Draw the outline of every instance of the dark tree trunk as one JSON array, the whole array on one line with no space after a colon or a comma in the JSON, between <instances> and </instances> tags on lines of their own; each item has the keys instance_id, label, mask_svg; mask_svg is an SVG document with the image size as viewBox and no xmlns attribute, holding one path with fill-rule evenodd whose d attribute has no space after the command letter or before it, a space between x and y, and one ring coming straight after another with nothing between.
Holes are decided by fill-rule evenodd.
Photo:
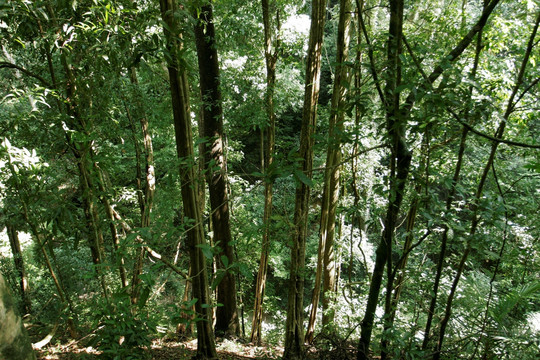
<instances>
[{"instance_id":1,"label":"dark tree trunk","mask_svg":"<svg viewBox=\"0 0 540 360\"><path fill-rule=\"evenodd\" d=\"M468 257L472 249L472 241L477 230L480 219L478 212L478 205L482 196L485 183L488 174L493 164L495 156L499 143L497 140L492 143L490 154L484 168L473 200L470 205L473 214L469 236L466 247L459 264L447 301L444 315L441 321L439 337L434 357L435 360L440 359L442 347L445 337L446 328L450 318L452 310L452 305L455 294ZM540 11L537 16L533 30L529 39L527 47L513 88L507 104L503 119L500 123L495 133L494 139L502 139L508 119L514 110L516 104L519 100L514 101L523 82L526 68L533 48L536 42L534 42L540 23Z\"/></svg>"},{"instance_id":2,"label":"dark tree trunk","mask_svg":"<svg viewBox=\"0 0 540 360\"><path fill-rule=\"evenodd\" d=\"M225 273L218 285L217 294L217 302L223 306L217 306L215 332L224 334L238 336L240 331L236 297L236 282L234 273L226 268L235 262L230 226L229 203L227 191L226 162L224 146L223 119L219 78L219 68L218 57L215 40L215 31L211 4L201 6L195 29L201 91L203 105L202 106L204 137L206 147L204 156L206 165L206 177L209 189L214 241L221 250L218 254L217 260L218 268ZM224 264L223 257L227 257L227 264Z\"/></svg>"},{"instance_id":3,"label":"dark tree trunk","mask_svg":"<svg viewBox=\"0 0 540 360\"><path fill-rule=\"evenodd\" d=\"M181 67L178 55L182 45L176 14L178 8L174 0L160 0L161 14L165 25L164 30L167 42L167 57L174 122L176 144L178 157L188 164L180 168L182 200L185 216L194 222L194 226L190 227L187 233L187 245L190 255L190 262L192 270L192 297L197 300L195 306L197 315L200 319L197 323L197 355L199 359L217 359L217 355L212 327L212 323L206 261L200 246L206 244L198 195L198 187L193 185L197 182L197 173L194 165L194 157L193 140L189 107L189 88L187 82L186 68Z\"/></svg>"},{"instance_id":4,"label":"dark tree trunk","mask_svg":"<svg viewBox=\"0 0 540 360\"><path fill-rule=\"evenodd\" d=\"M23 308L25 313L27 314L31 313L31 302L29 292L29 288L28 281L23 258L19 239L17 231L13 225L7 224L6 226L12 252L16 269L19 275L19 281L20 285L21 297L23 301Z\"/></svg>"},{"instance_id":5,"label":"dark tree trunk","mask_svg":"<svg viewBox=\"0 0 540 360\"><path fill-rule=\"evenodd\" d=\"M400 96L396 89L401 79L401 67L399 56L401 54L403 14L403 0L391 0L390 5L390 18L389 37L387 49L388 67L384 101L386 106L386 117L388 137L391 149L390 164L390 185L388 206L384 226L384 232L380 243L376 250L376 258L364 318L361 324L361 338L359 344L358 360L368 359L369 348L376 309L385 266L387 266L387 273L391 273L392 269L391 263L392 243L395 227L403 196L411 159L411 155L407 147L405 139L405 126L407 121L400 109Z\"/></svg>"}]
</instances>

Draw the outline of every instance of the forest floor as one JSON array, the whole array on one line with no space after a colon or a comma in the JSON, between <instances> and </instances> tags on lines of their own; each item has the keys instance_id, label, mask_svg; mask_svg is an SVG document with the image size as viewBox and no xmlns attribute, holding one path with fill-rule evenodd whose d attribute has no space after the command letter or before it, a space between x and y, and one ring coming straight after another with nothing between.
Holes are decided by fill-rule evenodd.
<instances>
[{"instance_id":1,"label":"forest floor","mask_svg":"<svg viewBox=\"0 0 540 360\"><path fill-rule=\"evenodd\" d=\"M263 359L267 360L280 358L282 354L282 348L274 346L255 346L251 344L244 344L238 341L224 340L217 343L217 349L220 360L230 360ZM82 347L75 343L50 345L38 351L38 360L91 360L100 358L101 352L91 347ZM148 358L154 360L166 360L173 359L178 360L191 359L196 353L196 340L182 342L172 341L155 341L147 352Z\"/></svg>"},{"instance_id":2,"label":"forest floor","mask_svg":"<svg viewBox=\"0 0 540 360\"><path fill-rule=\"evenodd\" d=\"M251 359L266 360L281 359L283 352L283 348L275 345L255 346L240 340L225 340L217 341L216 345L218 354L220 360L244 360ZM94 348L80 346L76 343L72 343L49 345L37 351L38 360L91 360L103 358L101 352ZM146 359L159 360L185 360L192 359L196 354L196 340L186 341L160 341L156 340L146 352ZM325 348L318 348L310 347L307 351L307 359L314 360L347 360L356 359L356 354L350 343L348 344L333 344L333 349ZM136 357L130 357L130 359L139 359Z\"/></svg>"}]
</instances>

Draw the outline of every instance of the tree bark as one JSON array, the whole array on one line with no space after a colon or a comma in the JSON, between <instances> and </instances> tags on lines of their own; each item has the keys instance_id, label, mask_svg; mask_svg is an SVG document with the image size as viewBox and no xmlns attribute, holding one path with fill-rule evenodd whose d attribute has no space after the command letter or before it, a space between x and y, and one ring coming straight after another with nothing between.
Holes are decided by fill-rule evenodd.
<instances>
[{"instance_id":1,"label":"tree bark","mask_svg":"<svg viewBox=\"0 0 540 360\"><path fill-rule=\"evenodd\" d=\"M17 312L16 305L11 295L8 285L0 272L0 358L14 360L35 360L36 357L33 351L32 346L25 329L21 318Z\"/></svg>"},{"instance_id":2,"label":"tree bark","mask_svg":"<svg viewBox=\"0 0 540 360\"><path fill-rule=\"evenodd\" d=\"M27 315L31 313L31 301L29 293L29 289L28 280L25 267L20 244L18 233L14 226L10 224L6 224L7 234L9 239L14 261L15 267L18 273L19 277L19 282L24 311Z\"/></svg>"},{"instance_id":3,"label":"tree bark","mask_svg":"<svg viewBox=\"0 0 540 360\"><path fill-rule=\"evenodd\" d=\"M492 166L499 143L496 141L492 143L489 158L483 170L474 198L471 203L472 216L471 227L465 250L460 261L447 301L444 315L441 321L439 337L434 356L434 360L440 359L442 347L445 337L446 328L450 318L452 310L452 305L455 294L469 254L472 249L472 239L476 233L477 228L480 221L480 217L478 213L478 205L482 195L487 176ZM534 27L528 42L526 50L517 77L516 82L511 92L503 118L498 127L493 138L502 139L506 125L511 114L514 110L516 103L514 100L521 85L522 85L527 65L533 48L536 42L534 42L540 22L540 12L538 12Z\"/></svg>"},{"instance_id":4,"label":"tree bark","mask_svg":"<svg viewBox=\"0 0 540 360\"><path fill-rule=\"evenodd\" d=\"M287 317L286 326L284 358L291 360L304 358L303 300L305 269L305 245L307 234L310 186L305 180L299 179L296 189L294 218L293 222L294 226L292 242ZM301 168L296 170L310 180L313 164L313 150L317 113L317 105L320 87L321 54L322 48L324 28L326 17L326 0L312 0L312 6L311 23L305 81L305 89L299 152L298 157Z\"/></svg>"},{"instance_id":5,"label":"tree bark","mask_svg":"<svg viewBox=\"0 0 540 360\"><path fill-rule=\"evenodd\" d=\"M145 170L144 179L142 179L141 162L139 148L134 131L134 145L136 150L138 195L139 204L141 211L141 228L148 228L150 225L150 219L155 189L155 173L152 140L149 131L149 125L144 106L138 89L134 88L132 92L132 96L135 101L136 114L139 114L139 121L141 128L143 139L145 159ZM138 302L139 290L141 281L140 274L142 274L145 251L142 246L138 251L133 270L132 279L131 300L134 305ZM137 87L138 83L136 69L133 65L128 68L130 81L133 87Z\"/></svg>"},{"instance_id":6,"label":"tree bark","mask_svg":"<svg viewBox=\"0 0 540 360\"><path fill-rule=\"evenodd\" d=\"M195 306L197 315L201 320L197 322L197 355L199 359L217 359L214 336L212 329L211 304L209 293L206 260L200 247L206 244L198 196L198 190L196 185L197 175L194 165L194 157L193 140L189 107L189 90L187 79L186 69L180 65L179 52L182 46L177 15L178 8L175 0L160 0L160 10L165 25L164 30L167 43L167 63L169 76L177 152L178 156L186 165L181 166L180 170L182 199L185 216L194 223L187 232L187 246L189 250L192 270L192 297L197 300Z\"/></svg>"},{"instance_id":7,"label":"tree bark","mask_svg":"<svg viewBox=\"0 0 540 360\"><path fill-rule=\"evenodd\" d=\"M340 9L337 42L336 67L331 104L331 113L329 121L329 130L325 174L322 200L317 268L310 315L306 337L306 343L312 343L313 339L319 299L321 292L321 276L323 281L323 313L322 322L323 328L333 322L334 313L328 311L330 303L330 296L334 291L336 280L336 265L334 259L334 238L336 219L336 210L339 198L340 173L342 153L341 146L344 129L343 123L344 119L344 108L350 80L350 71L346 64L348 57L350 39L351 7L350 0L340 0Z\"/></svg>"},{"instance_id":8,"label":"tree bark","mask_svg":"<svg viewBox=\"0 0 540 360\"><path fill-rule=\"evenodd\" d=\"M362 333L359 345L358 359L367 359L374 317L385 264L389 262L391 249L391 239L396 217L402 198L402 194L410 163L410 155L404 140L396 142L396 135L404 129L399 129L407 120L416 100L417 91L411 91L397 114L403 123L401 126L392 126L388 128L391 141L393 141L392 148L393 153L401 154L399 160L392 156L391 167L391 174L397 163L397 174L391 178L399 181L390 184L391 190L395 195L389 204L385 224L385 230L381 242L376 251L376 258L365 315L362 324ZM444 62L448 61L453 62L459 57L472 41L477 33L486 23L489 17L500 0L492 0L485 9L477 22L455 47L444 58ZM386 93L381 99L387 109L387 119L392 119L396 104L387 101L387 97L394 92L388 92L393 88L387 84ZM426 78L426 85L431 86L438 79L445 69L443 65L439 63ZM395 38L393 26L391 23L390 39ZM396 8L395 2L402 0L397 0L391 2L391 8ZM387 270L388 274L392 273L391 264ZM376 73L372 72L375 82L377 82ZM389 60L389 70L392 64ZM398 57L393 61L399 61Z\"/></svg>"},{"instance_id":9,"label":"tree bark","mask_svg":"<svg viewBox=\"0 0 540 360\"><path fill-rule=\"evenodd\" d=\"M227 335L238 336L240 331L236 296L236 280L233 272L228 269L235 261L230 227L229 202L227 190L226 165L226 159L224 151L224 138L222 104L221 98L218 56L216 47L212 5L209 3L202 6L195 27L195 34L197 50L202 101L202 111L204 128L206 175L209 190L214 240L215 244L220 248L217 260L218 269L225 272L217 287L217 302L222 305L217 307L215 331ZM225 265L224 257L228 258Z\"/></svg>"},{"instance_id":10,"label":"tree bark","mask_svg":"<svg viewBox=\"0 0 540 360\"><path fill-rule=\"evenodd\" d=\"M399 58L402 47L403 0L391 0L390 5L390 16L389 37L387 49L387 81L384 94L386 109L387 132L391 147L390 166L390 188L388 198L388 206L384 224L384 232L379 245L376 250L376 258L364 318L361 324L361 338L359 342L358 360L368 359L369 348L376 309L385 266L387 267L387 273L391 274L392 269L391 258L393 237L397 219L404 193L405 185L409 170L411 158L405 139L405 127L407 120L400 108L400 93L395 91L401 80L401 66Z\"/></svg>"},{"instance_id":11,"label":"tree bark","mask_svg":"<svg viewBox=\"0 0 540 360\"><path fill-rule=\"evenodd\" d=\"M254 309L253 316L251 337L250 341L256 344L260 344L262 337L261 331L263 310L263 304L266 282L270 241L270 221L272 212L273 186L274 179L267 171L272 167L274 160L275 134L275 122L276 118L274 110L274 91L276 79L276 69L277 57L279 49L279 36L273 42L272 35L272 25L269 0L261 0L262 6L265 47L266 75L266 112L268 120L268 125L266 129L266 146L263 152L263 169L266 173L264 195L263 233L261 254L255 289ZM278 14L276 18L277 24L277 31L279 32L279 18ZM275 1L272 1L272 5L275 6Z\"/></svg>"}]
</instances>

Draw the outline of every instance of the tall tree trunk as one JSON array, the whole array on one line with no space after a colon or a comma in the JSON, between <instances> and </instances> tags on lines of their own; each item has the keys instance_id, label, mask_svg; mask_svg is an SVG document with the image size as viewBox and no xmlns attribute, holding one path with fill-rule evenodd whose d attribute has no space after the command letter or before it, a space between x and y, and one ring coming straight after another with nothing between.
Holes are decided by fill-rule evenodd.
<instances>
[{"instance_id":1,"label":"tall tree trunk","mask_svg":"<svg viewBox=\"0 0 540 360\"><path fill-rule=\"evenodd\" d=\"M189 107L189 90L187 79L186 69L180 65L179 52L182 46L177 16L178 8L175 0L160 0L160 9L164 24L164 31L167 43L167 57L174 122L176 143L178 157L188 164L180 169L182 199L185 216L193 221L194 225L187 231L187 246L189 250L192 273L192 297L197 300L195 306L197 315L201 320L197 322L197 355L199 359L217 359L214 336L212 329L212 323L206 261L200 246L205 244L204 232L198 197L198 190L196 186L197 174L194 165L194 157L193 140Z\"/></svg>"},{"instance_id":2,"label":"tall tree trunk","mask_svg":"<svg viewBox=\"0 0 540 360\"><path fill-rule=\"evenodd\" d=\"M61 302L65 306L71 306L69 299L65 294L64 288L55 272L49 257L42 241L42 234L36 222L31 220L28 208L28 195L23 193L23 188L18 179L18 175L9 157L8 165L12 175L15 179L14 184L18 194L19 199L23 212L23 216L30 229L35 241L43 256L45 262L57 291L57 294ZM67 323L70 334L73 338L77 338L78 334L72 317L68 317Z\"/></svg>"},{"instance_id":3,"label":"tall tree trunk","mask_svg":"<svg viewBox=\"0 0 540 360\"><path fill-rule=\"evenodd\" d=\"M121 287L126 288L128 285L126 272L124 264L124 259L119 253L120 240L115 223L114 212L109 200L108 195L107 189L105 187L105 178L102 170L97 163L94 163L94 167L98 174L99 178L98 185L99 189L102 194L101 201L105 209L109 224L111 234L114 260L117 264L120 276Z\"/></svg>"},{"instance_id":4,"label":"tall tree trunk","mask_svg":"<svg viewBox=\"0 0 540 360\"><path fill-rule=\"evenodd\" d=\"M23 307L25 314L31 314L31 301L29 293L29 289L28 280L26 272L23 258L19 239L17 230L14 226L8 223L6 226L7 230L7 234L9 239L14 261L15 267L18 273L20 279L19 280L22 302L23 300Z\"/></svg>"},{"instance_id":5,"label":"tall tree trunk","mask_svg":"<svg viewBox=\"0 0 540 360\"><path fill-rule=\"evenodd\" d=\"M206 175L209 190L214 240L215 244L221 249L217 259L218 269L225 272L217 287L217 302L223 306L217 307L215 332L227 335L238 336L240 331L236 296L236 280L234 274L226 268L235 262L230 226L229 202L227 190L226 165L226 157L224 151L223 119L220 86L219 68L212 9L212 5L209 3L201 6L195 29L201 91L203 105L202 110L204 127ZM225 264L224 257L227 259Z\"/></svg>"},{"instance_id":6,"label":"tall tree trunk","mask_svg":"<svg viewBox=\"0 0 540 360\"><path fill-rule=\"evenodd\" d=\"M136 137L134 132L134 145L136 150L137 164L137 168L138 198L141 211L141 228L148 228L150 225L150 219L155 189L155 173L153 153L153 145L149 130L149 125L145 109L138 86L137 74L135 66L130 66L128 69L130 81L134 90L131 93L135 103L136 113L138 116L143 138L145 161L145 169L144 180L142 177L140 153ZM134 305L138 302L139 291L141 282L140 278L143 268L143 264L145 253L144 246L138 250L133 270L132 279L131 300ZM131 115L130 122L132 122Z\"/></svg>"},{"instance_id":7,"label":"tall tree trunk","mask_svg":"<svg viewBox=\"0 0 540 360\"><path fill-rule=\"evenodd\" d=\"M339 198L341 150L341 146L344 129L343 123L344 119L344 105L348 91L348 85L350 81L350 71L346 64L348 57L350 37L351 9L351 0L340 0L340 9L337 42L336 67L331 104L331 113L329 121L329 129L326 164L321 213L317 268L310 315L306 337L306 342L310 344L313 340L316 317L321 289L321 276L323 281L323 328L333 322L333 312L328 313L330 296L335 286L336 272L336 267L334 259L334 238L336 219L336 210Z\"/></svg>"},{"instance_id":8,"label":"tall tree trunk","mask_svg":"<svg viewBox=\"0 0 540 360\"><path fill-rule=\"evenodd\" d=\"M3 321L0 321L0 359L21 360L35 360L36 358L30 341L25 329L21 318L18 313L8 285L0 272L0 319Z\"/></svg>"},{"instance_id":9,"label":"tall tree trunk","mask_svg":"<svg viewBox=\"0 0 540 360\"><path fill-rule=\"evenodd\" d=\"M498 141L493 141L489 157L487 162L483 170L474 198L471 204L472 216L471 227L466 247L459 264L447 301L444 315L441 321L439 337L434 358L436 360L440 359L442 347L444 341L446 329L448 323L451 315L453 299L454 297L469 254L472 249L472 240L476 232L480 219L478 212L478 205L482 195L487 176L492 166L499 143ZM538 12L534 27L528 42L527 46L515 84L510 95L504 115L495 133L494 139L502 139L506 125L519 99L514 101L518 91L523 82L526 68L533 48L535 44L535 39L540 23L540 12Z\"/></svg>"},{"instance_id":10,"label":"tall tree trunk","mask_svg":"<svg viewBox=\"0 0 540 360\"><path fill-rule=\"evenodd\" d=\"M269 0L261 0L262 6L265 46L266 76L266 110L268 121L268 125L266 129L266 145L264 153L263 169L266 173L264 194L265 196L263 220L263 233L261 254L255 289L254 309L253 316L251 338L251 342L260 344L262 336L261 332L263 309L263 304L266 282L270 241L270 221L272 212L273 188L273 177L268 172L274 161L275 132L274 92L276 77L276 69L277 57L279 49L279 36L273 42L272 35L272 25ZM279 18L279 14L276 15L277 29L278 34L280 29ZM272 0L272 8L276 1Z\"/></svg>"},{"instance_id":11,"label":"tall tree trunk","mask_svg":"<svg viewBox=\"0 0 540 360\"><path fill-rule=\"evenodd\" d=\"M66 132L66 137L69 145L75 158L79 172L79 181L81 194L83 202L83 209L86 221L88 234L88 240L96 273L100 280L104 296L108 298L108 292L103 271L101 267L104 257L104 246L103 236L100 225L100 221L96 205L95 192L96 192L92 170L93 158L94 154L90 140L75 141L70 133ZM68 60L63 47L60 56L61 62L66 78L66 83L65 88L67 101L66 104L66 113L72 120L68 126L72 129L88 136L89 134L87 123L81 114L80 104L78 103L79 95L75 75ZM52 8L49 7L49 11L53 14Z\"/></svg>"},{"instance_id":12,"label":"tall tree trunk","mask_svg":"<svg viewBox=\"0 0 540 360\"><path fill-rule=\"evenodd\" d=\"M404 192L406 180L408 175L411 158L405 139L405 127L407 119L400 110L400 96L396 89L401 79L401 66L399 58L402 47L403 0L390 0L390 16L389 37L387 49L387 81L385 89L384 98L386 109L387 132L391 147L390 166L390 186L387 211L384 226L383 236L376 250L376 258L364 318L361 324L361 338L359 344L358 360L368 359L368 354L376 308L385 266L387 267L387 273L391 274L392 268L391 259L393 235Z\"/></svg>"},{"instance_id":13,"label":"tall tree trunk","mask_svg":"<svg viewBox=\"0 0 540 360\"><path fill-rule=\"evenodd\" d=\"M296 190L294 220L294 230L292 242L287 317L286 326L284 358L291 360L304 358L303 300L305 269L305 245L307 234L310 186L305 180L299 181ZM312 175L314 135L317 115L317 105L320 87L321 54L322 48L324 28L326 17L326 0L312 0L312 6L311 23L305 81L305 89L299 152L298 157L301 161L301 169L294 170L302 176L310 179Z\"/></svg>"}]
</instances>

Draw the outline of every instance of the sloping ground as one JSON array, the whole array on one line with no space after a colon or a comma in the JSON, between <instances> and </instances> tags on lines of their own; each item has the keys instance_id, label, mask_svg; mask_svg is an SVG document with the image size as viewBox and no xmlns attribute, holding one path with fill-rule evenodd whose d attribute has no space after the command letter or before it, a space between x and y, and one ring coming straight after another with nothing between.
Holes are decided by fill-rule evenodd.
<instances>
[{"instance_id":1,"label":"sloping ground","mask_svg":"<svg viewBox=\"0 0 540 360\"><path fill-rule=\"evenodd\" d=\"M260 347L228 340L222 340L218 345L218 353L221 360L267 359L267 360L280 358L282 354L282 349L273 347ZM66 344L47 347L38 351L38 359L43 360L91 360L99 358L100 352L90 347L80 347L76 344ZM168 360L172 359L179 360L190 359L196 354L196 340L185 342L154 342L151 348L146 351L150 359L155 360Z\"/></svg>"}]
</instances>

